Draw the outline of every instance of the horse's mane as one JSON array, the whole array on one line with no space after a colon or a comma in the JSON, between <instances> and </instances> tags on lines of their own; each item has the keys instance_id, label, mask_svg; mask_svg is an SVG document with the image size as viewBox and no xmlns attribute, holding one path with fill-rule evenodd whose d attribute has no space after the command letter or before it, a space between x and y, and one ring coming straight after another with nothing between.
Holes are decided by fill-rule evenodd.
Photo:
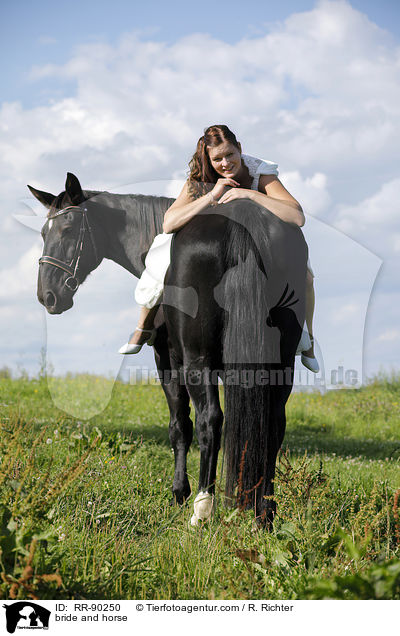
<instances>
[{"instance_id":1,"label":"horse's mane","mask_svg":"<svg viewBox=\"0 0 400 636\"><path fill-rule=\"evenodd\" d=\"M117 194L104 191L83 190L84 198L93 200L100 205L108 208L122 211L136 219L140 230L140 247L143 251L147 251L152 241L157 234L162 232L163 218L166 211L172 204L175 199L162 196L158 196L137 194ZM48 213L49 217L56 209L61 209L65 192L61 192L56 198L51 208Z\"/></svg>"},{"instance_id":2,"label":"horse's mane","mask_svg":"<svg viewBox=\"0 0 400 636\"><path fill-rule=\"evenodd\" d=\"M108 208L122 209L128 214L137 219L138 225L140 228L140 247L146 252L155 236L162 231L163 220L166 210L171 206L175 199L162 196L158 196L137 194L117 194L106 192L100 192L85 190L84 193L88 198L92 199L96 196L96 201Z\"/></svg>"}]
</instances>

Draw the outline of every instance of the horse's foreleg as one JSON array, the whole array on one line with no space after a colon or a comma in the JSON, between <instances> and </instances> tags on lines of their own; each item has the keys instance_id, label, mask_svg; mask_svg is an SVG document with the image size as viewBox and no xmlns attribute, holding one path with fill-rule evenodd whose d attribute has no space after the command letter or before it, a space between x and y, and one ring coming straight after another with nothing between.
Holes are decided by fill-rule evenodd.
<instances>
[{"instance_id":1,"label":"horse's foreleg","mask_svg":"<svg viewBox=\"0 0 400 636\"><path fill-rule=\"evenodd\" d=\"M175 469L172 488L173 496L173 503L183 504L190 495L191 490L187 474L187 455L193 436L193 424L189 416L190 414L189 395L182 378L178 364L171 359L167 343L167 337L165 333L163 338L159 338L155 344L155 358L161 379L161 383L168 403L170 413L169 432L169 438L174 453Z\"/></svg>"},{"instance_id":2,"label":"horse's foreleg","mask_svg":"<svg viewBox=\"0 0 400 636\"><path fill-rule=\"evenodd\" d=\"M192 525L196 525L201 521L209 519L212 513L218 455L220 447L223 416L219 402L218 385L200 383L196 385L196 379L192 385L190 380L193 379L193 368L187 376L187 386L196 412L196 432L200 448L200 459L199 492L194 503L194 513L191 521ZM194 374L198 373L201 378L201 371L197 370Z\"/></svg>"},{"instance_id":3,"label":"horse's foreleg","mask_svg":"<svg viewBox=\"0 0 400 636\"><path fill-rule=\"evenodd\" d=\"M172 489L174 500L177 504L183 504L190 495L191 490L187 474L187 454L191 444L193 436L193 424L189 416L190 414L189 395L180 375L178 369L174 370L164 370L162 377L162 385L168 404L170 412L169 433L170 442L174 453L175 469Z\"/></svg>"},{"instance_id":4,"label":"horse's foreleg","mask_svg":"<svg viewBox=\"0 0 400 636\"><path fill-rule=\"evenodd\" d=\"M174 452L175 468L172 490L175 502L181 505L190 496L191 490L187 474L187 455L193 436L193 424L189 416L190 411L189 400L189 396L185 387L181 386L178 379L172 381L164 386L165 391L170 411L169 436L171 445Z\"/></svg>"}]
</instances>

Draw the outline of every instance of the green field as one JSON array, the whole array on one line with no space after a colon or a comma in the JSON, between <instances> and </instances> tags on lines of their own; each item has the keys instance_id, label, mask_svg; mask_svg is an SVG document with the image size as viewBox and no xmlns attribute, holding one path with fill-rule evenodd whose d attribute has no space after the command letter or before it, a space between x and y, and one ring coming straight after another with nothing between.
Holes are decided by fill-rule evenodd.
<instances>
[{"instance_id":1,"label":"green field","mask_svg":"<svg viewBox=\"0 0 400 636\"><path fill-rule=\"evenodd\" d=\"M277 516L272 534L254 530L253 513L225 507L222 480L218 485L217 507L213 519L195 531L188 526L193 504L182 507L170 506L173 457L168 438L168 409L160 386L114 384L112 398L105 411L88 421L79 421L54 407L46 379L0 378L0 569L0 598L77 599L279 599L342 598L347 599L400 598L400 436L399 429L400 379L377 381L360 390L341 390L324 394L293 394L289 400L287 433L279 459L276 483ZM81 376L60 380L71 403L109 381L99 378ZM200 460L196 443L192 444L188 465L192 486L195 491Z\"/></svg>"}]
</instances>

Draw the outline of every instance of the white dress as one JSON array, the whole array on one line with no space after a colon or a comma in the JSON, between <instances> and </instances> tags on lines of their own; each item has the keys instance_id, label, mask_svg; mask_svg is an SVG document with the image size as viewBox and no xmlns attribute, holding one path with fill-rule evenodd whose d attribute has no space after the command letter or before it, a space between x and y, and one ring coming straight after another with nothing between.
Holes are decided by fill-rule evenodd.
<instances>
[{"instance_id":1,"label":"white dress","mask_svg":"<svg viewBox=\"0 0 400 636\"><path fill-rule=\"evenodd\" d=\"M145 261L145 269L137 284L135 292L135 299L137 303L150 309L156 305L159 301L163 291L164 280L170 261L170 256L171 244L173 233L163 233L156 236L147 254ZM278 176L278 165L272 161L263 160L247 155L242 155L242 158L253 180L252 182L251 189L258 190L260 175L274 175ZM308 269L312 272L310 264L308 261Z\"/></svg>"}]
</instances>

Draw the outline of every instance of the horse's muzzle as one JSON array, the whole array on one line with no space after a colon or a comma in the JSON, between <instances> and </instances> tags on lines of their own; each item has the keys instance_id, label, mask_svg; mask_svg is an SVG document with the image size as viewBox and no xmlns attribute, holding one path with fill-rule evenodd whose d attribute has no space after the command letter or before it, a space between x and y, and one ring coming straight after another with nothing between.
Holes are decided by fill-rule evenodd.
<instances>
[{"instance_id":1,"label":"horse's muzzle","mask_svg":"<svg viewBox=\"0 0 400 636\"><path fill-rule=\"evenodd\" d=\"M52 315L56 314L60 314L72 307L73 301L71 297L67 298L58 298L54 292L50 290L48 290L43 293L38 293L37 296L39 301L46 309L48 313Z\"/></svg>"},{"instance_id":2,"label":"horse's muzzle","mask_svg":"<svg viewBox=\"0 0 400 636\"><path fill-rule=\"evenodd\" d=\"M46 308L50 309L55 307L57 302L57 299L55 295L52 291L51 292L50 290L46 292L46 300L45 304Z\"/></svg>"}]
</instances>

